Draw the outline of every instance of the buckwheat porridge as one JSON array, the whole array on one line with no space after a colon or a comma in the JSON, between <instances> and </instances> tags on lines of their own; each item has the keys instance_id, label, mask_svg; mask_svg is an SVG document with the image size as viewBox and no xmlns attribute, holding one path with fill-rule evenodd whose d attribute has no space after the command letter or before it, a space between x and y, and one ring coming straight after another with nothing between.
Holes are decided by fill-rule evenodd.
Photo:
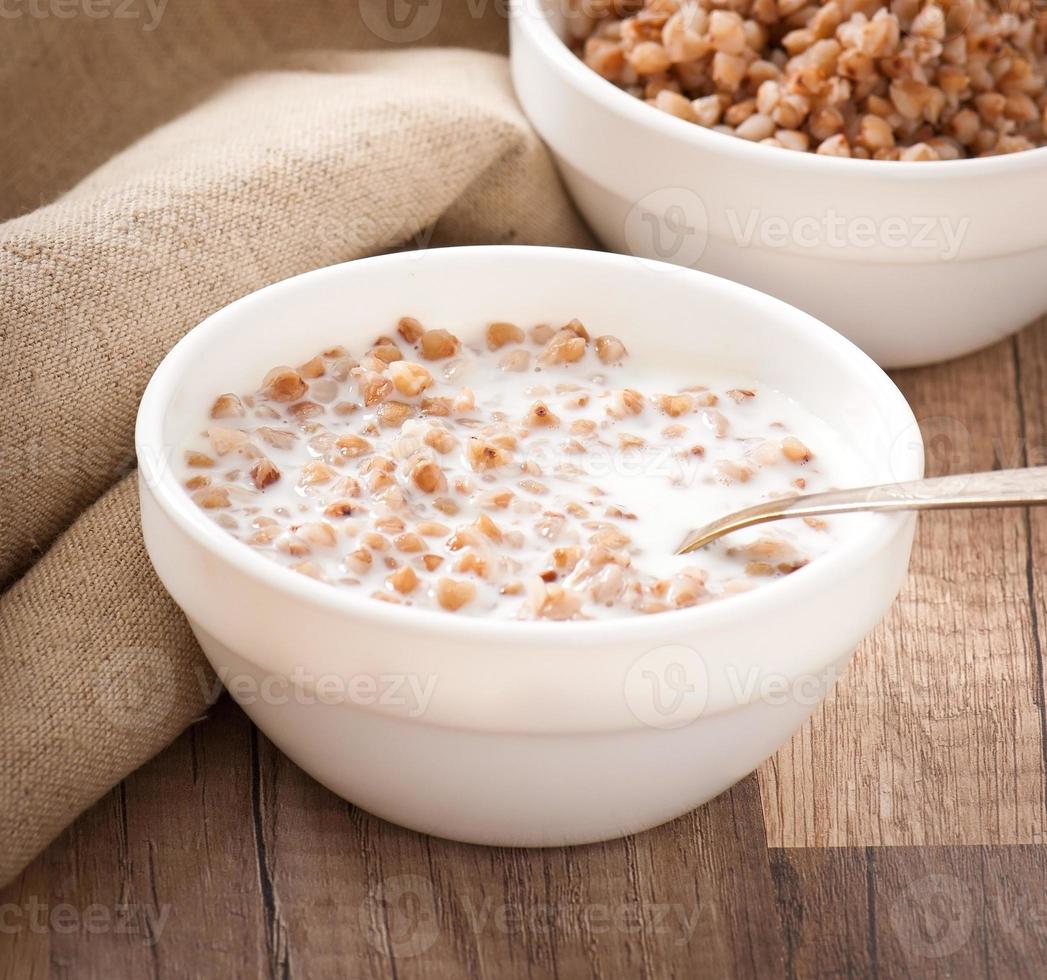
<instances>
[{"instance_id":1,"label":"buckwheat porridge","mask_svg":"<svg viewBox=\"0 0 1047 980\"><path fill-rule=\"evenodd\" d=\"M747 591L792 573L833 546L847 519L791 521L774 529L738 533L691 556L672 555L689 527L768 497L855 483L863 467L856 453L824 422L781 393L740 378L697 378L688 370L631 370L625 346L613 336L591 336L577 319L560 328L492 323L468 346L445 329L429 329L405 316L393 336L378 337L370 350L327 349L298 367L273 367L254 393L221 393L202 412L179 462L183 483L197 505L243 544L295 571L386 602L502 618L583 619L672 610Z\"/></svg>"},{"instance_id":2,"label":"buckwheat porridge","mask_svg":"<svg viewBox=\"0 0 1047 980\"><path fill-rule=\"evenodd\" d=\"M927 161L1011 153L1043 145L1047 138L1047 10L1041 0L712 0L569 0L568 27L572 46L592 69L628 92L681 119L766 145L827 155L882 160Z\"/></svg>"}]
</instances>

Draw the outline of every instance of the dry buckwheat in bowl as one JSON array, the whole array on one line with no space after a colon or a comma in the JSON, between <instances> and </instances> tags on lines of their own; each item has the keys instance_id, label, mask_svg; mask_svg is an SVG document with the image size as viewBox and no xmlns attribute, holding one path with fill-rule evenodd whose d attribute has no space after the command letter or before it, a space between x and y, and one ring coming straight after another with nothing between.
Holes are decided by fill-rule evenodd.
<instances>
[{"instance_id":1,"label":"dry buckwheat in bowl","mask_svg":"<svg viewBox=\"0 0 1047 980\"><path fill-rule=\"evenodd\" d=\"M521 0L512 8L512 72L520 103L555 156L573 199L602 242L618 251L702 269L754 286L803 308L847 335L884 366L899 367L939 360L971 351L1016 330L1047 309L1047 283L1039 272L1047 258L1047 154L1044 112L1047 105L1047 14L1042 5L1021 0L1000 6L987 0L793 3L788 0L652 0L616 3L599 0Z\"/></svg>"},{"instance_id":2,"label":"dry buckwheat in bowl","mask_svg":"<svg viewBox=\"0 0 1047 980\"><path fill-rule=\"evenodd\" d=\"M1003 5L985 0L942 3L919 0L728 0L577 0L568 19L569 35L576 51L595 72L659 109L684 120L769 146L861 159L928 161L1018 152L1044 145L1047 99L1047 8L1034 0L1021 0Z\"/></svg>"},{"instance_id":3,"label":"dry buckwheat in bowl","mask_svg":"<svg viewBox=\"0 0 1047 980\"><path fill-rule=\"evenodd\" d=\"M609 254L542 248L489 247L391 255L313 272L262 290L215 314L178 344L158 369L143 399L137 429L143 529L150 557L221 679L270 738L323 783L369 810L420 830L482 843L551 844L601 839L662 822L720 792L776 749L813 709L893 598L906 570L914 519L872 515L744 533L696 556L672 556L686 530L710 516L771 495L920 476L923 450L908 405L884 374L851 344L799 311L743 287L694 272Z\"/></svg>"}]
</instances>

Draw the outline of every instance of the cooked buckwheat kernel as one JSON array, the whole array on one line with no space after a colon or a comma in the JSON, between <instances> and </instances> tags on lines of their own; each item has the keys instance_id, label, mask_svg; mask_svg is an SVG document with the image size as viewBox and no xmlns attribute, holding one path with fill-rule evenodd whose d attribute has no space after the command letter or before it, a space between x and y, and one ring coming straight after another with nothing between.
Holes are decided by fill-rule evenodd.
<instances>
[{"instance_id":1,"label":"cooked buckwheat kernel","mask_svg":"<svg viewBox=\"0 0 1047 980\"><path fill-rule=\"evenodd\" d=\"M268 486L280 478L280 471L271 461L264 457L256 461L250 470L251 481L258 490L263 490Z\"/></svg>"},{"instance_id":2,"label":"cooked buckwheat kernel","mask_svg":"<svg viewBox=\"0 0 1047 980\"><path fill-rule=\"evenodd\" d=\"M333 518L341 518L348 517L356 513L362 507L347 498L333 501L325 507L323 512L325 516Z\"/></svg>"},{"instance_id":3,"label":"cooked buckwheat kernel","mask_svg":"<svg viewBox=\"0 0 1047 980\"><path fill-rule=\"evenodd\" d=\"M479 472L493 469L504 466L510 462L511 458L510 454L499 446L491 442L486 442L475 436L469 439L467 451L467 457L472 468Z\"/></svg>"},{"instance_id":4,"label":"cooked buckwheat kernel","mask_svg":"<svg viewBox=\"0 0 1047 980\"><path fill-rule=\"evenodd\" d=\"M323 355L318 355L296 368L298 372L303 378L311 381L322 377L326 371L326 366Z\"/></svg>"},{"instance_id":5,"label":"cooked buckwheat kernel","mask_svg":"<svg viewBox=\"0 0 1047 980\"><path fill-rule=\"evenodd\" d=\"M369 441L353 433L349 433L338 438L335 444L340 454L345 457L349 458L353 458L367 454L372 452L373 446Z\"/></svg>"},{"instance_id":6,"label":"cooked buckwheat kernel","mask_svg":"<svg viewBox=\"0 0 1047 980\"><path fill-rule=\"evenodd\" d=\"M627 355L627 351L624 345L618 338L608 335L596 337L595 346L597 355L604 364L616 364L622 361Z\"/></svg>"},{"instance_id":7,"label":"cooked buckwheat kernel","mask_svg":"<svg viewBox=\"0 0 1047 980\"><path fill-rule=\"evenodd\" d=\"M477 589L471 582L451 579L443 576L436 584L436 596L440 605L449 611L456 611L474 598Z\"/></svg>"},{"instance_id":8,"label":"cooked buckwheat kernel","mask_svg":"<svg viewBox=\"0 0 1047 980\"><path fill-rule=\"evenodd\" d=\"M512 372L524 372L529 368L531 360L531 353L523 348L519 348L509 352L500 359L499 364L502 370Z\"/></svg>"},{"instance_id":9,"label":"cooked buckwheat kernel","mask_svg":"<svg viewBox=\"0 0 1047 980\"><path fill-rule=\"evenodd\" d=\"M398 336L430 364L418 364L387 336L377 337L358 363L344 347L331 347L297 368L274 368L256 393L223 393L202 411L197 437L184 449L182 482L194 501L221 529L287 567L333 586L398 604L465 614L555 620L655 613L698 606L792 573L834 544L838 522L793 522L774 535L743 532L692 557L674 558L671 551L692 524L754 501L829 486L841 460L855 462L833 431L777 393L736 378L729 384L697 384L674 368L656 373L631 369L624 343L606 333L594 338L579 320L526 330L505 320L489 324L466 344L444 329L428 330L408 316L395 325ZM758 114L774 118L790 94L767 68L757 96L730 114L739 127ZM753 30L741 18L708 17L717 52L731 57ZM662 46L670 54L692 42L680 21ZM867 122L860 148L877 141L878 123ZM1013 112L1029 112L1022 100L1013 100Z\"/></svg>"},{"instance_id":10,"label":"cooked buckwheat kernel","mask_svg":"<svg viewBox=\"0 0 1047 980\"><path fill-rule=\"evenodd\" d=\"M519 326L506 322L495 322L488 326L486 335L488 348L493 351L499 349L507 344L522 344L525 339L525 333Z\"/></svg>"},{"instance_id":11,"label":"cooked buckwheat kernel","mask_svg":"<svg viewBox=\"0 0 1047 980\"><path fill-rule=\"evenodd\" d=\"M426 330L416 318L404 316L399 320L397 330L401 337L407 342L411 344L416 344Z\"/></svg>"},{"instance_id":12,"label":"cooked buckwheat kernel","mask_svg":"<svg viewBox=\"0 0 1047 980\"><path fill-rule=\"evenodd\" d=\"M432 384L433 380L429 371L421 365L412 363L401 359L389 364L389 373L395 388L400 394L411 397L415 397Z\"/></svg>"},{"instance_id":13,"label":"cooked buckwheat kernel","mask_svg":"<svg viewBox=\"0 0 1047 980\"><path fill-rule=\"evenodd\" d=\"M235 394L227 393L219 396L213 404L210 413L211 419L237 418L245 416L244 406L240 399Z\"/></svg>"},{"instance_id":14,"label":"cooked buckwheat kernel","mask_svg":"<svg viewBox=\"0 0 1047 980\"><path fill-rule=\"evenodd\" d=\"M410 593L416 588L419 583L419 579L417 574L409 565L404 565L386 577L386 582L399 593L404 594Z\"/></svg>"},{"instance_id":15,"label":"cooked buckwheat kernel","mask_svg":"<svg viewBox=\"0 0 1047 980\"><path fill-rule=\"evenodd\" d=\"M559 418L554 414L544 402L536 401L531 407L526 418L527 425L542 427L555 427L559 426L560 422Z\"/></svg>"},{"instance_id":16,"label":"cooked buckwheat kernel","mask_svg":"<svg viewBox=\"0 0 1047 980\"><path fill-rule=\"evenodd\" d=\"M565 328L554 335L539 356L539 360L544 364L572 363L580 360L586 351L586 340L571 329Z\"/></svg>"},{"instance_id":17,"label":"cooked buckwheat kernel","mask_svg":"<svg viewBox=\"0 0 1047 980\"><path fill-rule=\"evenodd\" d=\"M794 462L807 463L811 458L811 452L801 441L792 436L784 438L781 446L782 452L787 459Z\"/></svg>"},{"instance_id":18,"label":"cooked buckwheat kernel","mask_svg":"<svg viewBox=\"0 0 1047 980\"><path fill-rule=\"evenodd\" d=\"M208 436L211 449L220 457L232 452L243 451L250 443L250 438L248 434L239 430L217 427L208 428Z\"/></svg>"},{"instance_id":19,"label":"cooked buckwheat kernel","mask_svg":"<svg viewBox=\"0 0 1047 980\"><path fill-rule=\"evenodd\" d=\"M309 486L326 483L333 479L335 475L335 471L329 466L321 462L313 462L302 467L299 472L299 483L303 486Z\"/></svg>"},{"instance_id":20,"label":"cooked buckwheat kernel","mask_svg":"<svg viewBox=\"0 0 1047 980\"><path fill-rule=\"evenodd\" d=\"M411 477L415 485L424 493L430 494L446 489L447 481L440 466L435 460L423 459L416 464L411 472Z\"/></svg>"},{"instance_id":21,"label":"cooked buckwheat kernel","mask_svg":"<svg viewBox=\"0 0 1047 980\"><path fill-rule=\"evenodd\" d=\"M393 427L401 426L405 420L413 414L413 407L402 402L388 401L380 405L377 412L377 418L382 425Z\"/></svg>"},{"instance_id":22,"label":"cooked buckwheat kernel","mask_svg":"<svg viewBox=\"0 0 1047 980\"><path fill-rule=\"evenodd\" d=\"M391 364L402 359L402 354L398 346L391 340L387 338L383 338L383 342L379 343L369 352L371 356L387 364Z\"/></svg>"},{"instance_id":23,"label":"cooked buckwheat kernel","mask_svg":"<svg viewBox=\"0 0 1047 980\"><path fill-rule=\"evenodd\" d=\"M694 409L694 401L688 394L672 395L663 394L657 396L657 402L662 412L672 417L678 417L690 412Z\"/></svg>"},{"instance_id":24,"label":"cooked buckwheat kernel","mask_svg":"<svg viewBox=\"0 0 1047 980\"><path fill-rule=\"evenodd\" d=\"M229 490L223 487L207 487L196 491L193 495L193 500L199 506L206 509L223 508L231 505Z\"/></svg>"},{"instance_id":25,"label":"cooked buckwheat kernel","mask_svg":"<svg viewBox=\"0 0 1047 980\"><path fill-rule=\"evenodd\" d=\"M300 375L290 367L283 366L272 369L265 377L262 383L261 394L269 399L280 402L293 402L303 397L308 390L308 386Z\"/></svg>"},{"instance_id":26,"label":"cooked buckwheat kernel","mask_svg":"<svg viewBox=\"0 0 1047 980\"><path fill-rule=\"evenodd\" d=\"M457 354L460 346L457 338L444 329L435 329L424 332L419 341L419 346L423 357L429 360L441 360Z\"/></svg>"}]
</instances>

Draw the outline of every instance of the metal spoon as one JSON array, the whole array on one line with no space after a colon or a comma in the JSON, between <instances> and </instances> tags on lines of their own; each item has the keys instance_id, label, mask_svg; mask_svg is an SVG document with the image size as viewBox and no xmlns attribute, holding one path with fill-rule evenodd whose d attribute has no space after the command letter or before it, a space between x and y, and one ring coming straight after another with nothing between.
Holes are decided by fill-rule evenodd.
<instances>
[{"instance_id":1,"label":"metal spoon","mask_svg":"<svg viewBox=\"0 0 1047 980\"><path fill-rule=\"evenodd\" d=\"M947 476L908 482L833 491L775 499L741 510L718 519L689 534L676 552L677 556L689 553L737 530L776 520L863 511L907 511L985 507L1027 506L1047 504L1047 466Z\"/></svg>"}]
</instances>

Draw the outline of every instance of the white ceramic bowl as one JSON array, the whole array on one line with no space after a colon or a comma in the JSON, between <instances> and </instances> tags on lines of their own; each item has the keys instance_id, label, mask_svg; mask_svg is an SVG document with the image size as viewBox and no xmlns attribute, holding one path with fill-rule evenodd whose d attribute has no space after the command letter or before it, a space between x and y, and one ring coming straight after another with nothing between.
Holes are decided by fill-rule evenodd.
<instances>
[{"instance_id":1,"label":"white ceramic bowl","mask_svg":"<svg viewBox=\"0 0 1047 980\"><path fill-rule=\"evenodd\" d=\"M697 377L710 370L736 371L802 397L805 407L828 418L862 450L872 480L919 478L923 451L909 407L884 373L852 344L805 314L743 286L688 270L610 254L549 248L477 247L383 256L319 270L270 286L221 310L188 334L161 363L142 399L136 433L145 542L160 578L187 616L209 660L254 721L291 759L337 793L375 814L424 832L472 842L508 845L552 845L600 840L653 826L708 800L742 777L785 742L824 696L832 679L892 602L906 571L915 520L910 515L872 516L842 546L778 583L719 603L646 617L584 622L503 622L387 605L301 576L257 554L214 525L188 498L169 464L184 436L186 413L197 413L217 391L251 389L274 363L296 363L337 342L357 351L407 313L466 335L499 318L527 324L580 318L592 328L621 336L636 363L692 363ZM410 697L411 684L432 697Z\"/></svg>"},{"instance_id":2,"label":"white ceramic bowl","mask_svg":"<svg viewBox=\"0 0 1047 980\"><path fill-rule=\"evenodd\" d=\"M696 267L755 287L801 307L848 336L882 365L900 367L955 357L1004 337L1047 311L1047 148L991 158L931 163L904 163L832 158L762 146L678 120L627 94L588 69L562 42L564 0L515 0L511 25L512 75L518 98L535 128L553 152L574 201L600 240L612 250Z\"/></svg>"}]
</instances>

